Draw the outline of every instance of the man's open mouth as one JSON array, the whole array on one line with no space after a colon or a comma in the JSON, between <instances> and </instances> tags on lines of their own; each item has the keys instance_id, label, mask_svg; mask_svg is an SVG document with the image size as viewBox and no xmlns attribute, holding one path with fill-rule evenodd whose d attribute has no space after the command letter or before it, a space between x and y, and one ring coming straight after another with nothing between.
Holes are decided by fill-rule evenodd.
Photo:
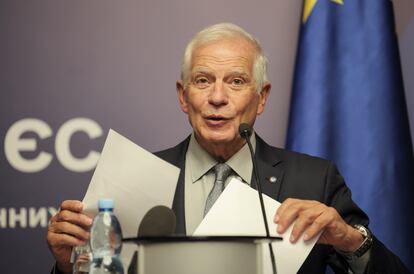
<instances>
[{"instance_id":1,"label":"man's open mouth","mask_svg":"<svg viewBox=\"0 0 414 274\"><path fill-rule=\"evenodd\" d=\"M205 117L209 120L216 121L220 121L227 120L229 119L223 116L213 115Z\"/></svg>"}]
</instances>

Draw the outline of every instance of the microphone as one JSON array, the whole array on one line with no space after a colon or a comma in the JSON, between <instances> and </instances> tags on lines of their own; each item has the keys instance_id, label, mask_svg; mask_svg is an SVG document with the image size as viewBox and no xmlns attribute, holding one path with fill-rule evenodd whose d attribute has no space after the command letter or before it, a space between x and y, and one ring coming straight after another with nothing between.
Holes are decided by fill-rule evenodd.
<instances>
[{"instance_id":1,"label":"microphone","mask_svg":"<svg viewBox=\"0 0 414 274\"><path fill-rule=\"evenodd\" d=\"M250 126L246 123L241 123L239 127L239 133L241 137L245 139L248 145L250 152L252 162L253 166L253 172L255 177L259 198L262 214L265 227L266 235L266 237L270 237L269 229L263 199L263 194L261 186L260 178L258 168L257 170L256 158L255 160L253 149L250 141L250 137L252 134L252 130ZM273 273L275 274L277 273L274 254L273 249L271 243L269 243L269 249L271 258Z\"/></svg>"},{"instance_id":2,"label":"microphone","mask_svg":"<svg viewBox=\"0 0 414 274\"><path fill-rule=\"evenodd\" d=\"M138 237L149 237L164 236L168 236L172 235L175 231L176 225L176 216L174 212L169 208L165 206L159 205L150 209L144 216L142 220L138 229Z\"/></svg>"},{"instance_id":3,"label":"microphone","mask_svg":"<svg viewBox=\"0 0 414 274\"><path fill-rule=\"evenodd\" d=\"M239 129L239 133L241 136L241 137L245 138L248 143L249 143L249 139L246 138L248 138L252 135L252 131L250 127L247 123L242 123L241 125L240 123Z\"/></svg>"}]
</instances>

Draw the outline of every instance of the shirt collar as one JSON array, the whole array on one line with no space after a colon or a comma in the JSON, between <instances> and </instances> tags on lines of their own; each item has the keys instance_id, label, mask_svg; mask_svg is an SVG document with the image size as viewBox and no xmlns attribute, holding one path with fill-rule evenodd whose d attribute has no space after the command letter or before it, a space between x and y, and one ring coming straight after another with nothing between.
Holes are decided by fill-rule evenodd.
<instances>
[{"instance_id":1,"label":"shirt collar","mask_svg":"<svg viewBox=\"0 0 414 274\"><path fill-rule=\"evenodd\" d=\"M196 182L198 180L203 176L213 167L218 163L211 155L200 146L195 137L193 132L191 136L190 141L187 152L187 157L192 183ZM250 183L253 168L250 153L249 148L246 143L243 147L226 162L233 170L237 175L241 177L245 182ZM253 150L255 150L256 142L255 134L254 131L250 139L252 144Z\"/></svg>"}]
</instances>

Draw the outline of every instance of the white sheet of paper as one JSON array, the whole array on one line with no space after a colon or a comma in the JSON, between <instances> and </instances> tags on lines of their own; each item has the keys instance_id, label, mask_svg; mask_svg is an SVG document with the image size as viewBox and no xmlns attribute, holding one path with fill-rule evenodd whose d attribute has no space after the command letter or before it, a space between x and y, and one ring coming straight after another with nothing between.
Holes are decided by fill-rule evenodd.
<instances>
[{"instance_id":1,"label":"white sheet of paper","mask_svg":"<svg viewBox=\"0 0 414 274\"><path fill-rule=\"evenodd\" d=\"M227 236L231 235L252 236L264 236L266 235L257 191L246 184L234 178L230 182L208 213L198 227L194 233L195 236ZM270 232L271 236L280 236L284 239L272 244L276 259L277 273L290 274L296 273L299 269L315 244L319 237L305 242L302 237L294 245L288 240L293 226L292 224L283 235L279 235L276 231L276 225L273 221L274 214L281 203L263 194L263 198ZM271 274L272 272L269 250L267 243L262 245L263 259L263 269L265 274Z\"/></svg>"},{"instance_id":2,"label":"white sheet of paper","mask_svg":"<svg viewBox=\"0 0 414 274\"><path fill-rule=\"evenodd\" d=\"M153 207L159 205L163 205L171 208L178 178L180 169L168 163L142 148L113 130L110 129L99 160L88 188L83 201L86 204L85 213L93 217L98 212L98 202L99 198L112 198L114 201L114 211L121 224L123 233L123 237L136 237L139 225L146 212L147 212ZM123 255L124 263L131 256L130 251L123 250ZM123 249L129 249L125 244Z\"/></svg>"},{"instance_id":3,"label":"white sheet of paper","mask_svg":"<svg viewBox=\"0 0 414 274\"><path fill-rule=\"evenodd\" d=\"M86 206L85 212L93 215L97 214L98 198L110 198L114 199L114 210L121 224L124 237L136 237L139 224L146 212L156 205L164 205L171 208L178 178L180 169L168 163L142 148L110 128L106 141L96 168L84 198L83 201Z\"/></svg>"}]
</instances>

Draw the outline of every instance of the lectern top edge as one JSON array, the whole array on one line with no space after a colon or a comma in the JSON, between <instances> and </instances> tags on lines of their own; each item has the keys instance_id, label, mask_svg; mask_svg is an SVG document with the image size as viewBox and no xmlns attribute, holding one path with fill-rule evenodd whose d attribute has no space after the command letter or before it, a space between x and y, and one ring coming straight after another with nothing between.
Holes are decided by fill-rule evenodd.
<instances>
[{"instance_id":1,"label":"lectern top edge","mask_svg":"<svg viewBox=\"0 0 414 274\"><path fill-rule=\"evenodd\" d=\"M172 236L152 236L138 237L124 238L121 240L125 243L134 243L138 244L162 242L227 242L231 241L238 242L254 242L269 243L283 240L283 237L261 236L187 236L176 235Z\"/></svg>"}]
</instances>

